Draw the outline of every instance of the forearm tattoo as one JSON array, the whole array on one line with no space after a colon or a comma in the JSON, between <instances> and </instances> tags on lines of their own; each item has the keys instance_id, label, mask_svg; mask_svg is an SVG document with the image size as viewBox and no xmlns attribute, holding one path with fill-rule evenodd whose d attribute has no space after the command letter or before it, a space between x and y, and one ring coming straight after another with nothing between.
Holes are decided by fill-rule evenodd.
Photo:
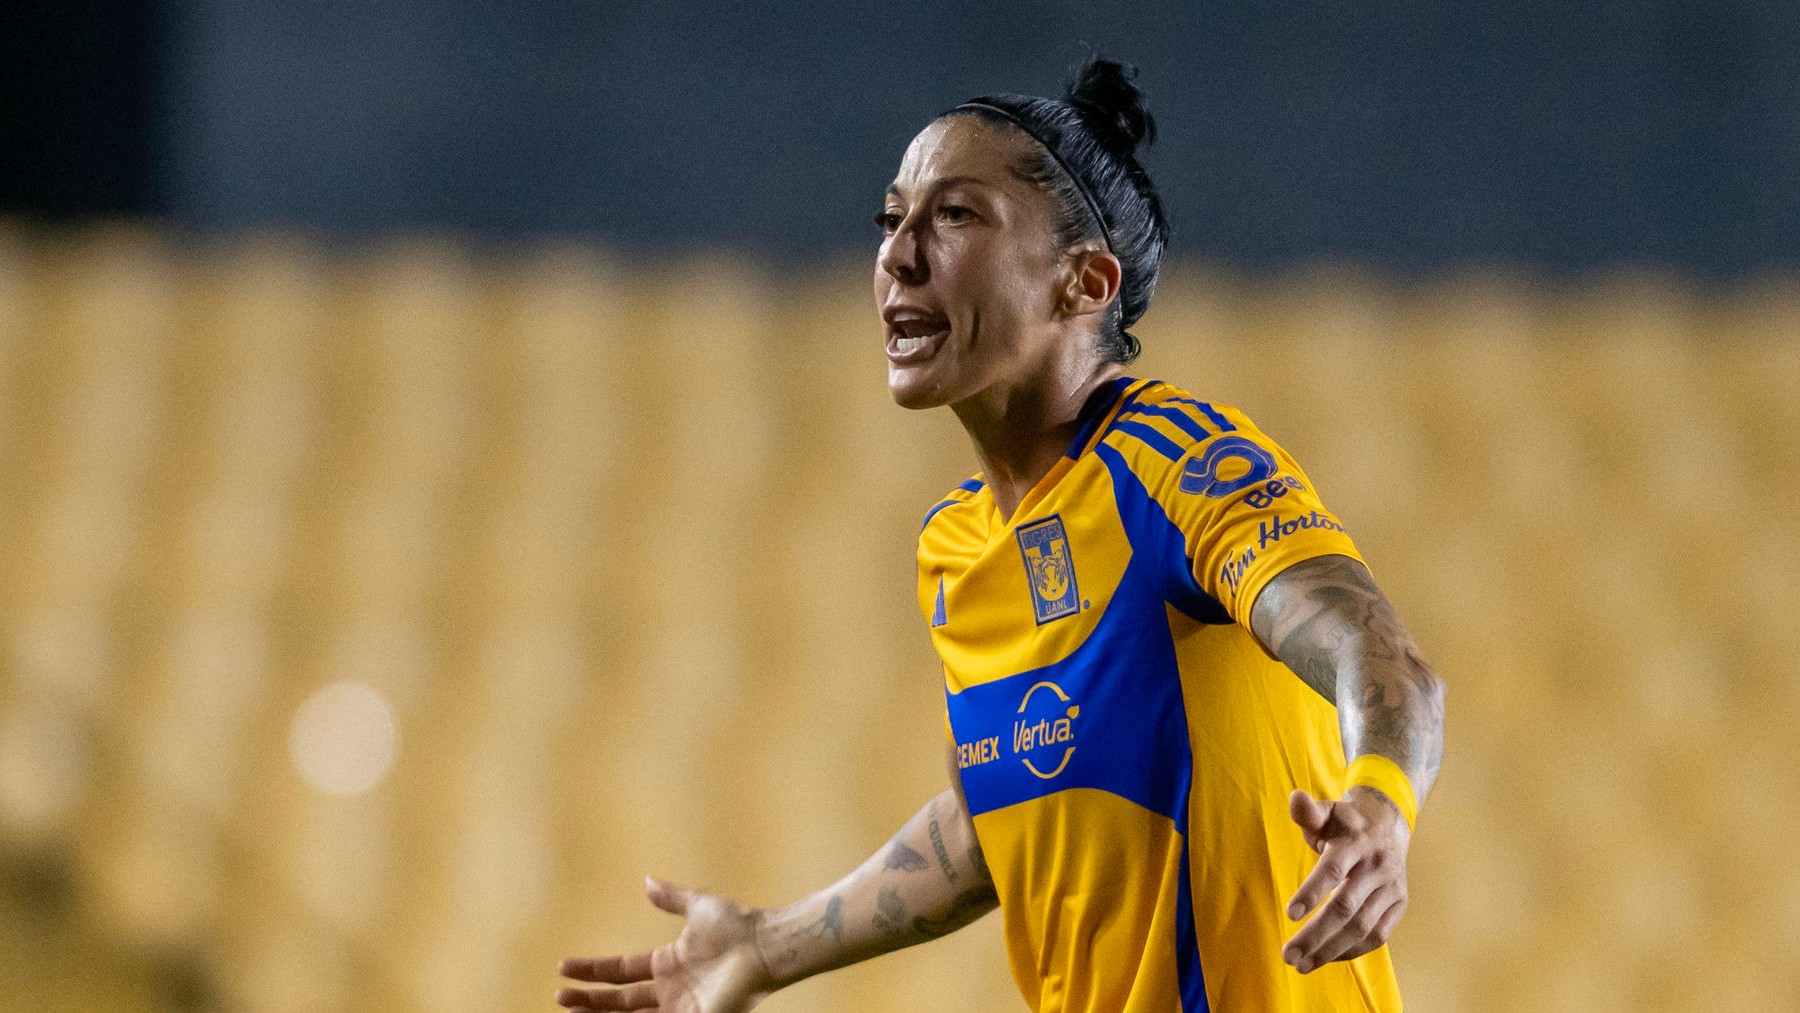
<instances>
[{"instance_id":1,"label":"forearm tattoo","mask_svg":"<svg viewBox=\"0 0 1800 1013\"><path fill-rule=\"evenodd\" d=\"M1337 705L1347 757L1371 752L1390 757L1407 772L1419 801L1423 800L1438 773L1442 752L1445 686L1422 658L1415 642L1361 564L1345 556L1325 556L1296 564L1275 577L1261 593L1252 611L1252 629L1306 684Z\"/></svg>"},{"instance_id":2,"label":"forearm tattoo","mask_svg":"<svg viewBox=\"0 0 1800 1013\"><path fill-rule=\"evenodd\" d=\"M926 858L903 842L896 839L892 843L884 864L888 870L915 871L925 869L929 863Z\"/></svg>"},{"instance_id":3,"label":"forearm tattoo","mask_svg":"<svg viewBox=\"0 0 1800 1013\"><path fill-rule=\"evenodd\" d=\"M842 942L843 900L841 896L835 895L829 898L825 913L816 921L802 928L799 933L822 939L829 939L835 942Z\"/></svg>"},{"instance_id":4,"label":"forearm tattoo","mask_svg":"<svg viewBox=\"0 0 1800 1013\"><path fill-rule=\"evenodd\" d=\"M893 936L906 931L907 909L896 888L892 886L884 886L879 890L872 924L885 935Z\"/></svg>"}]
</instances>

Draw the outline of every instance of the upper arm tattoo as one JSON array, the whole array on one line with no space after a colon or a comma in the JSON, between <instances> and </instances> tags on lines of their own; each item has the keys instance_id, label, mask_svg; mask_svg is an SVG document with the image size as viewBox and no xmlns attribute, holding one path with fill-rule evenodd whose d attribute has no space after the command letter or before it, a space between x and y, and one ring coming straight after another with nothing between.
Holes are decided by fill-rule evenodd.
<instances>
[{"instance_id":1,"label":"upper arm tattoo","mask_svg":"<svg viewBox=\"0 0 1800 1013\"><path fill-rule=\"evenodd\" d=\"M1410 775L1417 796L1423 799L1438 770L1441 756L1444 703L1443 684L1422 658L1416 644L1362 564L1344 555L1305 560L1283 571L1267 584L1252 608L1251 631L1312 688L1338 706L1347 757L1375 751L1394 760Z\"/></svg>"},{"instance_id":2,"label":"upper arm tattoo","mask_svg":"<svg viewBox=\"0 0 1800 1013\"><path fill-rule=\"evenodd\" d=\"M944 840L935 802L928 805L929 822L928 827L928 835L941 870L947 881L954 883L958 878L958 874L952 863L949 852Z\"/></svg>"},{"instance_id":3,"label":"upper arm tattoo","mask_svg":"<svg viewBox=\"0 0 1800 1013\"><path fill-rule=\"evenodd\" d=\"M1337 653L1348 644L1383 625L1376 613L1387 604L1362 565L1346 556L1330 555L1302 561L1281 572L1266 585L1252 608L1251 629L1269 649L1326 699L1337 703ZM1373 649L1391 653L1394 637L1379 637Z\"/></svg>"}]
</instances>

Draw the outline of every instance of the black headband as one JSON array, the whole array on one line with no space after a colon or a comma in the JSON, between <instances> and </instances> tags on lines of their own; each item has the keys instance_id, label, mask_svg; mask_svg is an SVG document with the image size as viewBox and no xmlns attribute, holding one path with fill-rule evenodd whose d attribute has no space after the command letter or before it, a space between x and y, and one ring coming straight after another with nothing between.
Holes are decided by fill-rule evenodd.
<instances>
[{"instance_id":1,"label":"black headband","mask_svg":"<svg viewBox=\"0 0 1800 1013\"><path fill-rule=\"evenodd\" d=\"M1102 233L1103 239L1109 252L1115 249L1106 220L1097 201L1079 175L1073 172L1053 145L1047 142L1013 113L996 105L981 100L973 100L954 107L951 112L968 109L977 109L997 114L1004 118L1029 136L1048 152L1056 163L1073 182L1089 208Z\"/></svg>"}]
</instances>

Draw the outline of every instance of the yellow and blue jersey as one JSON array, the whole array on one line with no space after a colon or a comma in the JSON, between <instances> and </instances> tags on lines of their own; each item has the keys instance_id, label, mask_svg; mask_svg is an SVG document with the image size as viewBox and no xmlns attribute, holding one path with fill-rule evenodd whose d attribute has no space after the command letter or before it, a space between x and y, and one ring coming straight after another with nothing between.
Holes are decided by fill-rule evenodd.
<instances>
[{"instance_id":1,"label":"yellow and blue jersey","mask_svg":"<svg viewBox=\"0 0 1800 1013\"><path fill-rule=\"evenodd\" d=\"M1207 403L1163 382L1120 379L1101 387L1083 410L1075 443L1009 518L1002 518L980 475L965 482L928 513L919 541L920 603L945 670L948 722L971 815L998 891L1012 973L1036 1013L1399 1010L1400 1001L1387 949L1301 975L1280 961L1281 948L1295 929L1283 909L1317 859L1286 812L1292 788L1334 798L1342 794L1346 767L1334 707L1266 652L1248 629L1250 610L1266 581L1296 561L1327 554L1361 557L1294 461L1234 408Z\"/></svg>"}]
</instances>

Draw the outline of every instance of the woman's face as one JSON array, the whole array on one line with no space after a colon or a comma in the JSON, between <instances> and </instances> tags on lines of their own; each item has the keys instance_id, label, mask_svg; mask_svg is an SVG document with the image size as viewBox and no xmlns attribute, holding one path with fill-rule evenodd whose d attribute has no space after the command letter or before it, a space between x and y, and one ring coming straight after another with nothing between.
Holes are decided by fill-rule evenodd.
<instances>
[{"instance_id":1,"label":"woman's face","mask_svg":"<svg viewBox=\"0 0 1800 1013\"><path fill-rule=\"evenodd\" d=\"M1067 285L1063 260L1055 244L1052 199L1014 175L1010 168L1032 142L1019 132L965 115L934 121L910 143L878 217L884 234L874 273L875 302L883 320L891 395L904 408L924 408L959 403L986 391L1016 386L1038 375L1059 344L1058 293Z\"/></svg>"}]
</instances>

